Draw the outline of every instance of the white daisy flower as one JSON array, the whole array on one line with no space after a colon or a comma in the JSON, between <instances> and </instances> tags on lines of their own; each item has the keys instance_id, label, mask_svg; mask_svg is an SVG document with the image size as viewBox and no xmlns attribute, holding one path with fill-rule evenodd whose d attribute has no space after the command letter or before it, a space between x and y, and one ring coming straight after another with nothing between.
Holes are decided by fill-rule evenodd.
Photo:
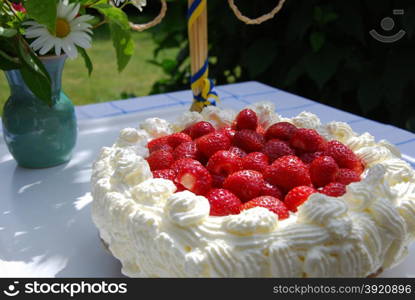
<instances>
[{"instance_id":1,"label":"white daisy flower","mask_svg":"<svg viewBox=\"0 0 415 300\"><path fill-rule=\"evenodd\" d=\"M35 39L30 46L41 55L45 55L53 48L55 49L55 53L58 57L63 52L67 54L69 58L76 58L78 53L76 46L84 48L91 48L91 37L92 31L91 29L92 25L86 22L94 18L92 16L88 15L77 16L79 11L80 5L75 3L69 4L67 0L61 0L58 5L57 11L56 30L55 34L51 34L45 25L40 24L35 21L28 21L23 24L30 26L26 29L25 36L26 38Z\"/></svg>"},{"instance_id":2,"label":"white daisy flower","mask_svg":"<svg viewBox=\"0 0 415 300\"><path fill-rule=\"evenodd\" d=\"M131 4L132 4L138 8L141 12L143 9L143 7L145 7L147 3L147 1L145 0L130 0ZM127 1L125 0L112 0L117 7L122 6L120 5Z\"/></svg>"}]
</instances>

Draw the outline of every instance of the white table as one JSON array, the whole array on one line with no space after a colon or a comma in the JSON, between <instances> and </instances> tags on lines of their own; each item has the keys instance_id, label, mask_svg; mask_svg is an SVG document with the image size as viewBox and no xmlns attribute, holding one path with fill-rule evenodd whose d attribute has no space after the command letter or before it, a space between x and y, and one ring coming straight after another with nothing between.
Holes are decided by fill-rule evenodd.
<instances>
[{"instance_id":1,"label":"white table","mask_svg":"<svg viewBox=\"0 0 415 300\"><path fill-rule=\"evenodd\" d=\"M191 91L179 92L77 107L79 122L79 136L73 159L67 164L43 170L31 170L19 168L8 152L2 138L0 140L0 277L121 277L119 262L104 251L90 217L90 209L89 182L92 162L101 147L111 145L116 138L120 129L127 127L136 127L140 121L148 117L156 116L172 120L189 107L191 100ZM325 122L339 120L347 122L358 132L369 131L379 139L385 138L398 145L408 161L415 164L415 135L401 129L362 118L276 89L256 82L248 82L217 87L222 101L221 106L239 109L247 104L263 100L275 101L278 113L288 116L293 116L305 110L315 113ZM412 245L410 256L399 266L382 274L385 277L415 277L415 245Z\"/></svg>"}]
</instances>

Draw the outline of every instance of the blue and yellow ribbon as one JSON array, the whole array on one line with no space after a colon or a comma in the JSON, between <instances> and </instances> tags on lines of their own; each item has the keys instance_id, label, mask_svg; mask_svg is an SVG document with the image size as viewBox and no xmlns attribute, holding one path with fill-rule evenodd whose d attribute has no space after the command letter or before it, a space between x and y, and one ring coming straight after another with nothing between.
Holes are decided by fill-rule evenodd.
<instances>
[{"instance_id":1,"label":"blue and yellow ribbon","mask_svg":"<svg viewBox=\"0 0 415 300\"><path fill-rule=\"evenodd\" d=\"M195 103L201 109L206 106L213 105L215 106L217 101L219 100L217 93L214 90L214 84L212 80L208 78L208 58L206 58L205 62L201 69L191 76L191 87L193 91ZM189 32L197 19L199 18L202 13L206 8L207 0L195 0L191 5L188 10L188 26ZM196 91L200 91L197 95Z\"/></svg>"}]
</instances>

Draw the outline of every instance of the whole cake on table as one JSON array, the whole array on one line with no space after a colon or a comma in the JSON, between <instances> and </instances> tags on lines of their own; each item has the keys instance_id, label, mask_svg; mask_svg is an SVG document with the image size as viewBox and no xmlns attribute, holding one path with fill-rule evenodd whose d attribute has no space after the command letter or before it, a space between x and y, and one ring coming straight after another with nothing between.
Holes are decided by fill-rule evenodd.
<instances>
[{"instance_id":1,"label":"whole cake on table","mask_svg":"<svg viewBox=\"0 0 415 300\"><path fill-rule=\"evenodd\" d=\"M136 128L124 128L112 147L104 147L93 166L92 185L93 202L92 217L110 251L122 264L122 273L134 277L367 277L400 263L408 252L408 245L415 239L415 185L414 170L402 158L398 149L385 140L377 141L368 133L357 135L348 124L341 122L322 124L317 116L304 112L291 119L278 116L272 103L257 103L239 112L212 107L205 108L201 113L187 111L173 124L158 118L147 119Z\"/></svg>"}]
</instances>

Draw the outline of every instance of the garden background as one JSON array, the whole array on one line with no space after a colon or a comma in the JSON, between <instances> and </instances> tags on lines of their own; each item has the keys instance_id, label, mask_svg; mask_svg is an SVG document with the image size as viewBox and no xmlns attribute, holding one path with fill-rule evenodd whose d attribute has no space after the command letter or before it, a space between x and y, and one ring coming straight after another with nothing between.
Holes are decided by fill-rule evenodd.
<instances>
[{"instance_id":1,"label":"garden background","mask_svg":"<svg viewBox=\"0 0 415 300\"><path fill-rule=\"evenodd\" d=\"M237 20L224 0L209 0L209 31L210 77L215 79L217 84L254 80L378 121L395 125L415 132L415 4L410 0L330 0L288 0L280 13L272 20L260 25L246 25ZM134 34L136 52L126 69L121 74L117 73L115 54L109 38L108 28L104 27L94 34L93 48L88 51L94 63L95 69L91 77L87 75L82 58L67 62L64 73L63 88L76 105L80 105L185 89L189 88L189 66L186 19L187 0L169 1L168 13L162 24L146 32ZM380 28L380 21L387 16L393 17L395 24L394 33L401 29L406 31L404 38L392 44L383 44L373 39L368 32L375 28L380 34L391 35ZM235 0L246 15L257 16L267 12L275 6L276 1L262 0L251 1ZM146 22L157 14L160 6L159 2L150 0L143 13L138 15L134 8L129 8L128 13L135 22ZM0 74L0 112L9 94L4 74ZM404 9L404 16L392 16L393 9Z\"/></svg>"}]
</instances>

